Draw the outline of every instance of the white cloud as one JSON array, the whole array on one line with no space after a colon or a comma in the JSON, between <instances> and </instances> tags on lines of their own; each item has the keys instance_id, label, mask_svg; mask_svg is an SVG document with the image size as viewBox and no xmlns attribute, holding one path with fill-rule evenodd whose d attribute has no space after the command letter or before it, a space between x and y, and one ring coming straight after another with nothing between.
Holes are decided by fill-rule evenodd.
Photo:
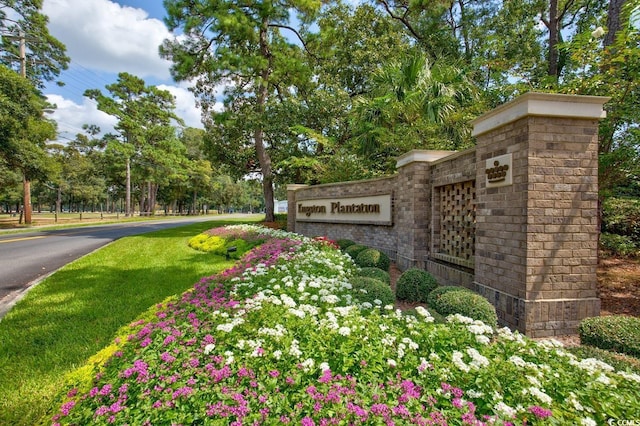
<instances>
[{"instance_id":1,"label":"white cloud","mask_svg":"<svg viewBox=\"0 0 640 426\"><path fill-rule=\"evenodd\" d=\"M68 54L74 61L87 68L116 73L125 71L143 78L154 77L161 79L169 79L170 62L159 58L158 47L165 38L172 36L162 21L149 17L145 10L119 5L108 0L44 0L43 11L50 19L49 28L50 33L66 45Z\"/></svg>"},{"instance_id":2,"label":"white cloud","mask_svg":"<svg viewBox=\"0 0 640 426\"><path fill-rule=\"evenodd\" d=\"M197 107L193 94L187 89L183 87L164 85L158 85L157 87L162 90L166 90L176 97L176 115L182 118L185 122L186 126L193 127L202 128L203 126L201 122L201 109Z\"/></svg>"},{"instance_id":3,"label":"white cloud","mask_svg":"<svg viewBox=\"0 0 640 426\"><path fill-rule=\"evenodd\" d=\"M98 110L95 102L87 98L83 98L83 104L78 104L59 95L47 95L48 102L55 104L57 108L48 116L58 122L58 132L61 137L68 139L74 139L78 133L84 133L82 126L86 124L99 126L101 130L101 135L108 133L115 133L114 126L118 123L116 118Z\"/></svg>"}]
</instances>

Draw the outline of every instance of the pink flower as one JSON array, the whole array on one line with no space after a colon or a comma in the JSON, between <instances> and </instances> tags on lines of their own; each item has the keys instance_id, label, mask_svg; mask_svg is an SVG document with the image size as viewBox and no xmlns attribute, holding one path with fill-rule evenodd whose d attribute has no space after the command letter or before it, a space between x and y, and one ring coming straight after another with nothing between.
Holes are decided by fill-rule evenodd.
<instances>
[{"instance_id":1,"label":"pink flower","mask_svg":"<svg viewBox=\"0 0 640 426\"><path fill-rule=\"evenodd\" d=\"M76 405L76 401L74 400L70 400L62 405L61 408L61 413L66 416L68 416L72 408Z\"/></svg>"},{"instance_id":2,"label":"pink flower","mask_svg":"<svg viewBox=\"0 0 640 426\"><path fill-rule=\"evenodd\" d=\"M552 416L552 411L539 406L531 406L530 408L529 406L529 411L537 417L541 419L547 418Z\"/></svg>"},{"instance_id":3,"label":"pink flower","mask_svg":"<svg viewBox=\"0 0 640 426\"><path fill-rule=\"evenodd\" d=\"M315 426L315 422L309 417L304 417L301 421L301 425L304 426Z\"/></svg>"}]
</instances>

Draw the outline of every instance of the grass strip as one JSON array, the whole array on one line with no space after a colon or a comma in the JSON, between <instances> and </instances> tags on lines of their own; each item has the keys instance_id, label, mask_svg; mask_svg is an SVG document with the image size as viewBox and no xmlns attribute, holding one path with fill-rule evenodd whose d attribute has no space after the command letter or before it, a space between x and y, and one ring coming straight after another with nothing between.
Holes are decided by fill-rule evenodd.
<instances>
[{"instance_id":1,"label":"grass strip","mask_svg":"<svg viewBox=\"0 0 640 426\"><path fill-rule=\"evenodd\" d=\"M215 221L200 223L121 239L64 267L32 289L0 322L0 425L33 425L44 415L57 391L64 382L65 374L83 365L89 357L111 342L116 332L120 327L129 323L151 306L172 295L184 292L203 276L211 275L233 265L223 257L196 251L187 246L188 239L204 230L240 221Z\"/></svg>"}]
</instances>

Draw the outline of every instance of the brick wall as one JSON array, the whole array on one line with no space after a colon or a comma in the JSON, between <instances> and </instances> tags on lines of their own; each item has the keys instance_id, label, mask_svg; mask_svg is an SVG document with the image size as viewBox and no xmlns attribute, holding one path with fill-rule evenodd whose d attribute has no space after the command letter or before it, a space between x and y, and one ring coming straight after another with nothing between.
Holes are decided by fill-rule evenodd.
<instances>
[{"instance_id":1,"label":"brick wall","mask_svg":"<svg viewBox=\"0 0 640 426\"><path fill-rule=\"evenodd\" d=\"M323 235L333 239L347 238L383 251L391 256L402 271L414 266L426 269L436 276L441 284L466 286L482 294L496 307L500 323L534 337L574 333L582 318L599 314L596 273L597 259L597 216L598 119L604 116L602 106L607 98L529 93L473 121L477 147L458 153L439 151L411 151L398 159L397 174L388 178L314 186L289 186L289 229L310 236ZM296 201L318 199L371 196L392 193L392 225L296 221ZM473 188L475 199L474 256L462 259L442 253L443 247L452 247L451 241L442 240L456 238L456 231L441 225L446 221L459 227L460 235L466 235L469 223L450 220L451 209L442 208L442 194L447 186ZM488 180L487 167L496 157L509 159L509 179L498 185Z\"/></svg>"}]
</instances>

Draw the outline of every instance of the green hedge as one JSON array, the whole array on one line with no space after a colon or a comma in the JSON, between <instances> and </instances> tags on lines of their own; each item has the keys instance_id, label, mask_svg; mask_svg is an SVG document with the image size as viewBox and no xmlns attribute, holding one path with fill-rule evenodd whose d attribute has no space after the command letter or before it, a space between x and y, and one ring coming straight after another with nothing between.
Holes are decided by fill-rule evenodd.
<instances>
[{"instance_id":1,"label":"green hedge","mask_svg":"<svg viewBox=\"0 0 640 426\"><path fill-rule=\"evenodd\" d=\"M373 267L364 267L359 270L357 274L360 276L376 279L390 285L391 281L389 273L379 268Z\"/></svg>"},{"instance_id":2,"label":"green hedge","mask_svg":"<svg viewBox=\"0 0 640 426\"><path fill-rule=\"evenodd\" d=\"M350 282L353 287L354 297L361 303L367 302L375 306L383 306L393 304L395 301L395 297L390 286L383 282L373 278L358 276L355 277L351 278ZM375 303L375 300L379 300L381 304Z\"/></svg>"},{"instance_id":3,"label":"green hedge","mask_svg":"<svg viewBox=\"0 0 640 426\"><path fill-rule=\"evenodd\" d=\"M627 198L609 197L603 201L602 224L602 232L631 237L635 243L640 243L640 200L633 198Z\"/></svg>"},{"instance_id":4,"label":"green hedge","mask_svg":"<svg viewBox=\"0 0 640 426\"><path fill-rule=\"evenodd\" d=\"M358 253L355 259L356 264L361 267L374 267L379 268L385 271L388 271L390 267L390 258L384 253L376 249L369 248Z\"/></svg>"},{"instance_id":5,"label":"green hedge","mask_svg":"<svg viewBox=\"0 0 640 426\"><path fill-rule=\"evenodd\" d=\"M583 344L589 345L608 350L612 350L637 357L640 357L640 318L624 316L603 316L599 317L586 318L580 323L579 330L580 339Z\"/></svg>"},{"instance_id":6,"label":"green hedge","mask_svg":"<svg viewBox=\"0 0 640 426\"><path fill-rule=\"evenodd\" d=\"M493 327L497 326L497 315L495 309L487 299L477 294L466 289L462 289L458 288L457 290L448 290L439 292L432 300L433 305L429 305L442 315L460 314L482 322Z\"/></svg>"},{"instance_id":7,"label":"green hedge","mask_svg":"<svg viewBox=\"0 0 640 426\"><path fill-rule=\"evenodd\" d=\"M344 250L345 253L355 260L355 259L359 253L367 249L368 249L368 247L364 245L358 244L354 244L349 246Z\"/></svg>"},{"instance_id":8,"label":"green hedge","mask_svg":"<svg viewBox=\"0 0 640 426\"><path fill-rule=\"evenodd\" d=\"M343 251L348 247L357 244L353 241L348 239L338 239L336 242L339 248Z\"/></svg>"},{"instance_id":9,"label":"green hedge","mask_svg":"<svg viewBox=\"0 0 640 426\"><path fill-rule=\"evenodd\" d=\"M453 291L464 291L472 293L472 291L464 287L452 286L443 286L435 288L431 291L427 297L427 304L431 307L435 309L436 304L437 304L440 297L444 294Z\"/></svg>"},{"instance_id":10,"label":"green hedge","mask_svg":"<svg viewBox=\"0 0 640 426\"><path fill-rule=\"evenodd\" d=\"M404 300L412 302L427 302L427 299L432 290L438 287L438 283L432 275L421 269L415 268L411 268L401 274L396 284L396 297L400 300Z\"/></svg>"},{"instance_id":11,"label":"green hedge","mask_svg":"<svg viewBox=\"0 0 640 426\"><path fill-rule=\"evenodd\" d=\"M631 236L627 236L608 233L602 233L600 236L600 248L605 252L613 255L626 257L627 256L637 256L640 250L638 245Z\"/></svg>"}]
</instances>

